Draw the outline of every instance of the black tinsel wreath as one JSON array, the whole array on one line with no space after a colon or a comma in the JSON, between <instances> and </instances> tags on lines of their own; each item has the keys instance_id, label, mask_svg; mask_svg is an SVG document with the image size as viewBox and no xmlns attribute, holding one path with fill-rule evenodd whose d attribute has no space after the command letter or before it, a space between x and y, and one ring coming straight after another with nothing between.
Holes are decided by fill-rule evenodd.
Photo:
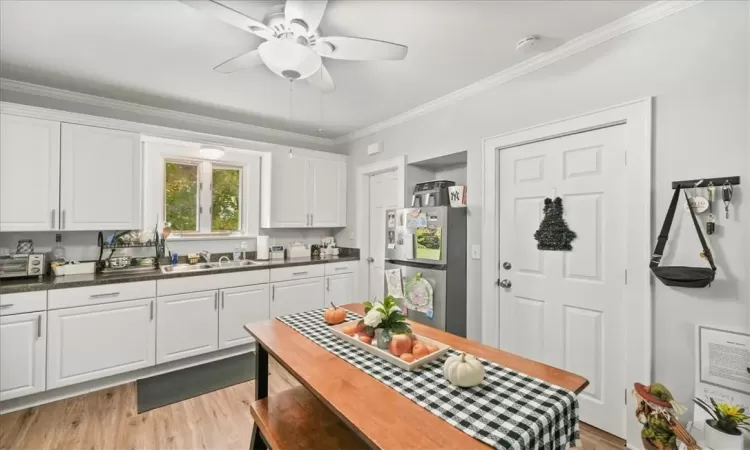
<instances>
[{"instance_id":1,"label":"black tinsel wreath","mask_svg":"<svg viewBox=\"0 0 750 450\"><path fill-rule=\"evenodd\" d=\"M538 243L537 247L539 250L568 251L572 250L571 242L577 237L576 233L570 229L563 216L562 198L558 197L553 200L546 198L544 202L544 217L539 228L533 236Z\"/></svg>"}]
</instances>

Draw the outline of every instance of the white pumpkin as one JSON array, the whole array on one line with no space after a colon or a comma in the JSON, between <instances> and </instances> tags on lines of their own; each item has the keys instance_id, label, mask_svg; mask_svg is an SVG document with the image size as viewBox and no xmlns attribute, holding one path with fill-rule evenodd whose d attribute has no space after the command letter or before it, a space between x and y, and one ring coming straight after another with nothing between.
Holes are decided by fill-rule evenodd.
<instances>
[{"instance_id":1,"label":"white pumpkin","mask_svg":"<svg viewBox=\"0 0 750 450\"><path fill-rule=\"evenodd\" d=\"M473 356L463 353L460 355L455 355L448 358L443 366L444 375L448 381L457 386L464 387L470 387L478 385L483 381L484 375L484 369L481 362Z\"/></svg>"}]
</instances>

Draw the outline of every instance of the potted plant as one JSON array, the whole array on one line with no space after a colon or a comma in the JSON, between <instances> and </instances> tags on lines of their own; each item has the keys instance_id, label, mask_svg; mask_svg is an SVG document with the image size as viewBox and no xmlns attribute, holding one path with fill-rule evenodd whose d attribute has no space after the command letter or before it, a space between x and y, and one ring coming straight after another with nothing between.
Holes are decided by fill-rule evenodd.
<instances>
[{"instance_id":1,"label":"potted plant","mask_svg":"<svg viewBox=\"0 0 750 450\"><path fill-rule=\"evenodd\" d=\"M402 333L411 334L411 330L409 326L406 322L406 316L401 312L401 308L392 296L386 296L382 302L365 302L365 316L359 323L364 326L367 333L374 333L378 348L387 349L390 341L393 335Z\"/></svg>"},{"instance_id":2,"label":"potted plant","mask_svg":"<svg viewBox=\"0 0 750 450\"><path fill-rule=\"evenodd\" d=\"M748 430L750 423L750 416L746 415L744 408L724 402L717 402L713 399L709 397L710 405L705 401L696 397L694 400L696 404L710 415L711 419L706 419L705 435L706 443L711 447L715 449L730 450L743 450L743 436L740 429Z\"/></svg>"},{"instance_id":3,"label":"potted plant","mask_svg":"<svg viewBox=\"0 0 750 450\"><path fill-rule=\"evenodd\" d=\"M638 420L643 426L641 433L643 445L646 450L676 450L680 441L684 443L688 449L698 449L696 442L683 426L678 422L677 417L683 413L685 408L677 403L671 393L664 385L657 383L650 385L644 385L640 383L635 383L633 392L636 402L635 414Z\"/></svg>"}]
</instances>

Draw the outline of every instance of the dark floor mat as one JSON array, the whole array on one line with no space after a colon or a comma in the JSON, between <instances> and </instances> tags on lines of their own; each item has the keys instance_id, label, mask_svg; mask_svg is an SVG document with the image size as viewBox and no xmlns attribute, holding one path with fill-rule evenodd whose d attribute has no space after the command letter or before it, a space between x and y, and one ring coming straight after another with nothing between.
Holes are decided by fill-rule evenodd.
<instances>
[{"instance_id":1,"label":"dark floor mat","mask_svg":"<svg viewBox=\"0 0 750 450\"><path fill-rule=\"evenodd\" d=\"M217 390L254 379L255 373L255 357L254 352L240 355L144 379L137 380L137 410L138 414L157 408L205 394Z\"/></svg>"}]
</instances>

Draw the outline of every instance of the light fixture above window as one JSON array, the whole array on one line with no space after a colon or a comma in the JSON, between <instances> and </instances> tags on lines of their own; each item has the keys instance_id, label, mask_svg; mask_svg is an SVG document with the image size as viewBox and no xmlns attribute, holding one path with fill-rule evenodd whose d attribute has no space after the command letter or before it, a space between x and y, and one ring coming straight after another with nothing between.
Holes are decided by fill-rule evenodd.
<instances>
[{"instance_id":1,"label":"light fixture above window","mask_svg":"<svg viewBox=\"0 0 750 450\"><path fill-rule=\"evenodd\" d=\"M202 158L213 160L218 159L223 157L225 153L223 149L217 147L205 146L201 146L200 150L200 154Z\"/></svg>"}]
</instances>

